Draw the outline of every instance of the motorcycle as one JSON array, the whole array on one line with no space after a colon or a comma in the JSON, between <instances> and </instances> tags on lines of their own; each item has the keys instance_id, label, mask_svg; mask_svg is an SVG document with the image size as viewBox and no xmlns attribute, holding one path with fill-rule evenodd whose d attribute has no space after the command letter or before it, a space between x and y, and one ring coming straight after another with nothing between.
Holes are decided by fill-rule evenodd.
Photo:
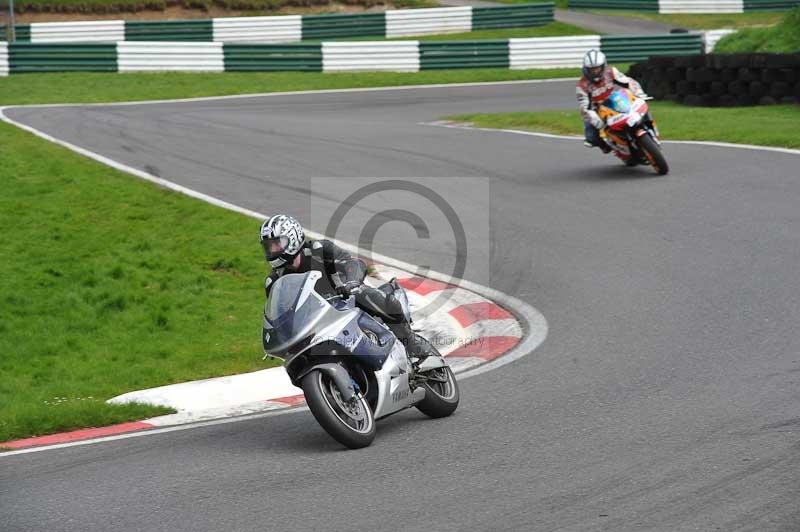
<instances>
[{"instance_id":1,"label":"motorcycle","mask_svg":"<svg viewBox=\"0 0 800 532\"><path fill-rule=\"evenodd\" d=\"M628 166L634 166L638 164L650 165L660 175L666 175L669 170L668 164L660 149L659 134L656 124L650 113L646 101L649 97L638 98L630 89L618 87L609 96L598 108L598 114L605 122L607 126L600 131L600 137L614 153L621 160Z\"/></svg>"},{"instance_id":2,"label":"motorcycle","mask_svg":"<svg viewBox=\"0 0 800 532\"><path fill-rule=\"evenodd\" d=\"M370 445L376 434L375 421L413 406L431 418L447 417L457 409L460 395L455 376L442 355L430 343L418 337L424 343L425 357L409 357L403 344L381 320L366 313L355 306L355 297L334 296L326 298L314 289L322 274L316 270L301 274L286 274L275 282L264 312L264 347L267 355L281 359L292 383L302 389L308 406L317 421L329 435L347 447L355 449ZM393 279L377 289L392 293L402 305L406 319L410 320L410 309L406 293ZM358 267L361 280L366 276L366 264L359 260Z\"/></svg>"}]
</instances>

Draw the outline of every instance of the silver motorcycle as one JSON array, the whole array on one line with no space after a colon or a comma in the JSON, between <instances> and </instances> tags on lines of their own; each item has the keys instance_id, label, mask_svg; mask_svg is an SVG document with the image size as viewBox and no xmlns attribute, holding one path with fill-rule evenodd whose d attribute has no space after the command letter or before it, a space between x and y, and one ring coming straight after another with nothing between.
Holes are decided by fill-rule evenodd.
<instances>
[{"instance_id":1,"label":"silver motorcycle","mask_svg":"<svg viewBox=\"0 0 800 532\"><path fill-rule=\"evenodd\" d=\"M455 376L443 357L430 343L418 337L425 347L425 354L419 357L409 357L403 344L380 319L369 315L355 306L355 297L335 296L326 299L314 289L322 274L318 270L300 274L286 274L275 282L264 312L264 347L269 356L280 358L293 384L302 388L308 407L321 426L335 439L349 448L360 448L370 445L376 434L375 421L407 408L415 407L428 416L435 418L450 416L459 404L459 391ZM406 294L394 280L378 288L386 293L393 293L403 307L406 317L410 322L410 311ZM366 265L359 261L363 270L362 280L366 273Z\"/></svg>"}]
</instances>

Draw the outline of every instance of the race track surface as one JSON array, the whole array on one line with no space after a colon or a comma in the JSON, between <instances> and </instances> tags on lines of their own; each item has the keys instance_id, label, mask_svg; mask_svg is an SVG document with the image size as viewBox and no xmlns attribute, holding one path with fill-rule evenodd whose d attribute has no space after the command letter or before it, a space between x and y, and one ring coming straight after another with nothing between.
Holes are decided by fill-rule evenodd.
<instances>
[{"instance_id":1,"label":"race track surface","mask_svg":"<svg viewBox=\"0 0 800 532\"><path fill-rule=\"evenodd\" d=\"M800 192L797 154L667 143L671 174L661 179L645 168L628 169L576 141L426 125L452 114L574 107L571 82L482 86L276 96L148 105L7 110L9 117L116 160L236 204L262 212L290 211L321 232L340 201L336 191L357 177L429 177L452 185L446 197L474 233L489 232L488 241L470 240L465 277L518 297L540 310L549 322L549 336L536 351L509 365L462 382L462 406L451 419L429 420L412 410L379 422L376 443L361 451L345 451L322 431L307 411L147 437L0 458L0 531L151 531L428 530L797 531L800 527L800 303ZM453 233L435 228L422 240L406 225L394 221L380 230L375 251L445 272L453 268ZM381 210L380 204L358 204L336 237L356 242L363 224ZM396 203L425 217L424 200L401 197Z\"/></svg>"}]
</instances>

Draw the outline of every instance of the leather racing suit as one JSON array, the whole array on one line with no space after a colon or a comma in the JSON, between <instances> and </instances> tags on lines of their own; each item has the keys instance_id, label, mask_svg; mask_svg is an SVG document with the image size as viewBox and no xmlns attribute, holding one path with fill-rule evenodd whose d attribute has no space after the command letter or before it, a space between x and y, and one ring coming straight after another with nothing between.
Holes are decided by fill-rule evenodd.
<instances>
[{"instance_id":1,"label":"leather racing suit","mask_svg":"<svg viewBox=\"0 0 800 532\"><path fill-rule=\"evenodd\" d=\"M594 146L606 148L599 134L599 130L606 125L596 112L596 108L610 96L616 86L627 87L637 95L644 94L641 85L634 79L623 74L615 67L607 65L599 81L595 83L583 76L576 84L576 94L581 115L584 121L586 140Z\"/></svg>"}]
</instances>

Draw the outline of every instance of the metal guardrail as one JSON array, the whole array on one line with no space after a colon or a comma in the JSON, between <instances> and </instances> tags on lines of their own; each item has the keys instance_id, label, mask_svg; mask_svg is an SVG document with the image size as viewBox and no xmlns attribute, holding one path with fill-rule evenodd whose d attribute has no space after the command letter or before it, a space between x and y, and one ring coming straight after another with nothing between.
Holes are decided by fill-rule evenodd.
<instances>
[{"instance_id":1,"label":"metal guardrail","mask_svg":"<svg viewBox=\"0 0 800 532\"><path fill-rule=\"evenodd\" d=\"M323 70L327 72L382 71L403 71L414 72L420 70L420 49L418 41L380 41L376 42L327 42L322 44L323 64Z\"/></svg>"},{"instance_id":2,"label":"metal guardrail","mask_svg":"<svg viewBox=\"0 0 800 532\"><path fill-rule=\"evenodd\" d=\"M469 68L578 68L587 49L600 47L611 61L636 61L656 56L702 54L705 37L700 33L635 36L586 36L466 41L361 41L288 44L258 44L197 42L125 41L114 44L60 44L18 43L7 46L9 72L96 71L324 71L328 72L357 71L408 71ZM0 57L0 71L4 61Z\"/></svg>"},{"instance_id":3,"label":"metal guardrail","mask_svg":"<svg viewBox=\"0 0 800 532\"><path fill-rule=\"evenodd\" d=\"M8 48L8 57L9 73L40 72L82 71L91 72L118 72L117 61L117 48L115 44L57 44L35 43L9 43Z\"/></svg>"},{"instance_id":4,"label":"metal guardrail","mask_svg":"<svg viewBox=\"0 0 800 532\"><path fill-rule=\"evenodd\" d=\"M739 13L758 10L788 10L800 5L800 0L568 0L568 8L589 9L606 9L648 11L656 11L662 13Z\"/></svg>"},{"instance_id":5,"label":"metal guardrail","mask_svg":"<svg viewBox=\"0 0 800 532\"><path fill-rule=\"evenodd\" d=\"M647 35L635 36L631 35L615 36L601 36L601 48L610 62L621 62L639 61L658 56L668 56L702 54L703 48L702 33L685 33L683 34L655 35Z\"/></svg>"},{"instance_id":6,"label":"metal guardrail","mask_svg":"<svg viewBox=\"0 0 800 532\"><path fill-rule=\"evenodd\" d=\"M117 43L117 60L119 72L165 71L186 72L223 72L225 68L224 56L222 43L205 42L128 42Z\"/></svg>"},{"instance_id":7,"label":"metal guardrail","mask_svg":"<svg viewBox=\"0 0 800 532\"><path fill-rule=\"evenodd\" d=\"M126 21L124 25L125 29L125 41L165 41L170 42L183 41L210 42L214 41L213 34L213 22L211 18L207 20L179 21Z\"/></svg>"},{"instance_id":8,"label":"metal guardrail","mask_svg":"<svg viewBox=\"0 0 800 532\"><path fill-rule=\"evenodd\" d=\"M744 0L744 11L765 10L788 10L800 6L800 0Z\"/></svg>"},{"instance_id":9,"label":"metal guardrail","mask_svg":"<svg viewBox=\"0 0 800 532\"><path fill-rule=\"evenodd\" d=\"M224 49L225 71L298 71L321 72L323 67L322 44L294 44L290 45L270 44L240 44L224 43Z\"/></svg>"},{"instance_id":10,"label":"metal guardrail","mask_svg":"<svg viewBox=\"0 0 800 532\"><path fill-rule=\"evenodd\" d=\"M627 10L648 11L653 11L657 12L659 9L659 0L568 0L568 8L587 9Z\"/></svg>"},{"instance_id":11,"label":"metal guardrail","mask_svg":"<svg viewBox=\"0 0 800 532\"><path fill-rule=\"evenodd\" d=\"M471 68L509 68L510 64L508 40L484 40L482 41L453 41L431 42L420 42L419 46L420 64L420 70Z\"/></svg>"},{"instance_id":12,"label":"metal guardrail","mask_svg":"<svg viewBox=\"0 0 800 532\"><path fill-rule=\"evenodd\" d=\"M473 8L467 6L463 7L457 7L426 9L400 10L391 10L386 12L386 37L392 37L457 32L470 32L473 28Z\"/></svg>"},{"instance_id":13,"label":"metal guardrail","mask_svg":"<svg viewBox=\"0 0 800 532\"><path fill-rule=\"evenodd\" d=\"M217 18L201 20L145 21L128 21L118 20L90 22L34 23L30 25L15 25L18 41L41 42L153 41L244 42L262 43L364 37L390 37L455 32L466 32L476 29L537 26L552 22L554 5L549 2L507 6L481 8L463 7L399 10L374 13L325 15Z\"/></svg>"},{"instance_id":14,"label":"metal guardrail","mask_svg":"<svg viewBox=\"0 0 800 532\"><path fill-rule=\"evenodd\" d=\"M588 36L540 38L521 38L509 40L509 46L510 68L515 69L544 68L573 68L582 64L583 57L587 50L601 47L600 36L596 35Z\"/></svg>"},{"instance_id":15,"label":"metal guardrail","mask_svg":"<svg viewBox=\"0 0 800 532\"><path fill-rule=\"evenodd\" d=\"M659 12L667 14L674 13L742 13L744 10L743 0L707 0L703 1L691 0L659 0Z\"/></svg>"}]
</instances>

